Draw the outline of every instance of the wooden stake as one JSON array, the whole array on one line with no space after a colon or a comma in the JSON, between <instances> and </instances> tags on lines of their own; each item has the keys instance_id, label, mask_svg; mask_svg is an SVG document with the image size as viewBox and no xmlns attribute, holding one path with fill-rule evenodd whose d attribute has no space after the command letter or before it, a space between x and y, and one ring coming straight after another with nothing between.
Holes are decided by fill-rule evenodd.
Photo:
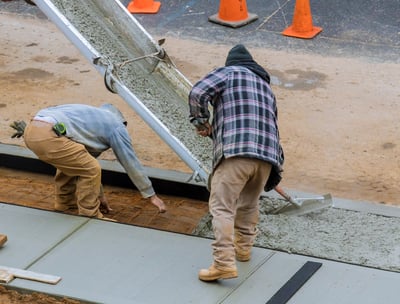
<instances>
[{"instance_id":1,"label":"wooden stake","mask_svg":"<svg viewBox=\"0 0 400 304\"><path fill-rule=\"evenodd\" d=\"M8 283L14 279L14 276L7 271L5 270L0 270L0 282L3 283Z\"/></svg>"},{"instance_id":2,"label":"wooden stake","mask_svg":"<svg viewBox=\"0 0 400 304\"><path fill-rule=\"evenodd\" d=\"M0 234L0 248L5 242L6 244L7 238L7 236L2 234Z\"/></svg>"},{"instance_id":3,"label":"wooden stake","mask_svg":"<svg viewBox=\"0 0 400 304\"><path fill-rule=\"evenodd\" d=\"M16 278L26 279L31 280L37 281L50 284L57 284L61 279L61 277L57 276L39 273L31 271L3 266L0 265L0 273L7 273L12 276Z\"/></svg>"}]
</instances>

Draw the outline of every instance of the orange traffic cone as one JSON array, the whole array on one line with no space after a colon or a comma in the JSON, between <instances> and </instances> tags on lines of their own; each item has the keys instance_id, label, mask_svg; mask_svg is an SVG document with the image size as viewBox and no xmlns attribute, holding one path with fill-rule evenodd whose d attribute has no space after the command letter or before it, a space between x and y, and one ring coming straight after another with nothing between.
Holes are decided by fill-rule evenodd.
<instances>
[{"instance_id":1,"label":"orange traffic cone","mask_svg":"<svg viewBox=\"0 0 400 304\"><path fill-rule=\"evenodd\" d=\"M128 4L127 8L130 13L156 13L160 10L161 3L156 1L150 0L133 0Z\"/></svg>"},{"instance_id":2,"label":"orange traffic cone","mask_svg":"<svg viewBox=\"0 0 400 304\"><path fill-rule=\"evenodd\" d=\"M294 13L292 25L285 29L282 33L283 35L295 37L300 38L305 38L307 39L312 38L322 31L322 28L313 26L311 11L309 0L296 0Z\"/></svg>"},{"instance_id":3,"label":"orange traffic cone","mask_svg":"<svg viewBox=\"0 0 400 304\"><path fill-rule=\"evenodd\" d=\"M245 25L259 18L257 15L248 13L247 9L246 0L221 0L218 14L213 15L209 17L209 21L223 25L228 26L235 28Z\"/></svg>"}]
</instances>

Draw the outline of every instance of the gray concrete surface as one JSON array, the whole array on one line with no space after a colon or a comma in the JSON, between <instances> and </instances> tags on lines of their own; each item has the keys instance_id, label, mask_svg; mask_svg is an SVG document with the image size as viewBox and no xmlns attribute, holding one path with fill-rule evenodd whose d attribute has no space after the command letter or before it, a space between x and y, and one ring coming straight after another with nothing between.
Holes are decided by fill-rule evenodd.
<instances>
[{"instance_id":1,"label":"gray concrete surface","mask_svg":"<svg viewBox=\"0 0 400 304\"><path fill-rule=\"evenodd\" d=\"M400 277L397 273L291 254L255 247L250 263L238 263L239 278L209 283L202 282L197 279L197 273L200 268L208 267L210 263L209 249L211 240L207 239L98 220L66 215L24 207L0 203L0 232L7 234L9 239L5 246L0 249L0 265L58 276L62 278L60 282L54 285L23 279L14 279L7 286L30 291L42 292L56 296L65 296L86 302L118 304L169 303L255 303L265 303L308 261L322 262L322 266L291 299L288 303L344 303L398 303L397 287L400 283Z\"/></svg>"}]
</instances>

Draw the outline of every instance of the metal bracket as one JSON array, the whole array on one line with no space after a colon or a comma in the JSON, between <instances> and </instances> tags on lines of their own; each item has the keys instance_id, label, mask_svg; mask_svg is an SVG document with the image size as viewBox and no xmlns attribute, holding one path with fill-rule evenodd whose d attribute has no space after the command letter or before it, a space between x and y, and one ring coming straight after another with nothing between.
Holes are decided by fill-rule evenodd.
<instances>
[{"instance_id":1,"label":"metal bracket","mask_svg":"<svg viewBox=\"0 0 400 304\"><path fill-rule=\"evenodd\" d=\"M116 83L116 79L118 79L118 78L115 67L111 61L104 57L98 57L93 60L93 64L98 65L105 67L104 78L104 83L107 89L111 92L116 94L117 92L114 85Z\"/></svg>"},{"instance_id":2,"label":"metal bracket","mask_svg":"<svg viewBox=\"0 0 400 304\"><path fill-rule=\"evenodd\" d=\"M109 91L113 93L117 93L117 91L114 86L115 82L115 79L113 78L118 78L118 76L116 75L114 66L111 62L107 67L104 76L104 82L106 87Z\"/></svg>"},{"instance_id":3,"label":"metal bracket","mask_svg":"<svg viewBox=\"0 0 400 304\"><path fill-rule=\"evenodd\" d=\"M198 183L203 183L207 184L207 180L205 180L202 176L199 171L193 171L193 173L186 182L194 181Z\"/></svg>"},{"instance_id":4,"label":"metal bracket","mask_svg":"<svg viewBox=\"0 0 400 304\"><path fill-rule=\"evenodd\" d=\"M160 49L156 52L138 57L126 60L119 64L118 63L118 68L122 68L124 65L140 60L147 58L151 58L156 59L159 61L163 61L169 65L175 66L165 51L161 46L165 43L165 38L162 39L158 40L158 46L160 46Z\"/></svg>"}]
</instances>

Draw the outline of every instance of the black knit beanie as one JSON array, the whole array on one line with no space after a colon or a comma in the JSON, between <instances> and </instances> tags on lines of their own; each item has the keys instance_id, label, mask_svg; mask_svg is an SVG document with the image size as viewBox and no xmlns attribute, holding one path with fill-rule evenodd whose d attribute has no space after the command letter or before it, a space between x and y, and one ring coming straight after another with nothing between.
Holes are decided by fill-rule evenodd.
<instances>
[{"instance_id":1,"label":"black knit beanie","mask_svg":"<svg viewBox=\"0 0 400 304\"><path fill-rule=\"evenodd\" d=\"M253 60L253 58L244 45L240 44L234 46L229 52L227 56L225 64L226 66L235 65L239 63L244 62L251 60Z\"/></svg>"},{"instance_id":2,"label":"black knit beanie","mask_svg":"<svg viewBox=\"0 0 400 304\"><path fill-rule=\"evenodd\" d=\"M261 66L255 61L254 61L252 56L245 47L244 45L238 44L230 50L226 59L225 66L242 66L247 68L265 80L269 85L270 81L270 77L268 72Z\"/></svg>"}]
</instances>

